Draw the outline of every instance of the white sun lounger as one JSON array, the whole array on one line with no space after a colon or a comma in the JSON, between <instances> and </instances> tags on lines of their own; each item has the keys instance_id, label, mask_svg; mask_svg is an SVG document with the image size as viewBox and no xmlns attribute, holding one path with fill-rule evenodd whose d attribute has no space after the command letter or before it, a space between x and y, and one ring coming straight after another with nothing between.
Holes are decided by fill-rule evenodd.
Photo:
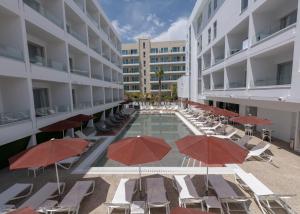
<instances>
[{"instance_id":1,"label":"white sun lounger","mask_svg":"<svg viewBox=\"0 0 300 214\"><path fill-rule=\"evenodd\" d=\"M276 210L280 209L286 211L286 213L291 214L296 214L296 212L288 205L284 199L290 198L296 195L280 194L276 194L274 193L251 173L247 173L240 168L235 170L236 174L236 180L241 187L252 195L253 195L259 206L259 207L264 214L270 213L273 214L277 214Z\"/></svg>"},{"instance_id":2,"label":"white sun lounger","mask_svg":"<svg viewBox=\"0 0 300 214\"><path fill-rule=\"evenodd\" d=\"M201 127L199 128L203 131L208 130L215 130L223 124L221 123L217 123L217 124L211 127Z\"/></svg>"},{"instance_id":3,"label":"white sun lounger","mask_svg":"<svg viewBox=\"0 0 300 214\"><path fill-rule=\"evenodd\" d=\"M135 193L137 189L136 188L136 180L132 179L122 178L120 181L114 196L111 202L112 203L106 203L107 207L107 210L109 214L114 210L112 209L124 209L125 211L125 213L129 213L132 200L133 196Z\"/></svg>"},{"instance_id":4,"label":"white sun lounger","mask_svg":"<svg viewBox=\"0 0 300 214\"><path fill-rule=\"evenodd\" d=\"M224 139L229 139L233 137L238 131L237 129L233 129L231 130L225 135L217 134L216 132L208 130L209 131L205 131L203 132L207 135L214 135L212 136Z\"/></svg>"},{"instance_id":5,"label":"white sun lounger","mask_svg":"<svg viewBox=\"0 0 300 214\"><path fill-rule=\"evenodd\" d=\"M77 137L78 137L88 141L92 141L96 142L100 140L102 137L100 136L92 136L88 135L90 136L85 135L82 131L79 130L74 133Z\"/></svg>"},{"instance_id":6,"label":"white sun lounger","mask_svg":"<svg viewBox=\"0 0 300 214\"><path fill-rule=\"evenodd\" d=\"M177 191L179 195L179 206L182 207L186 207L187 204L200 204L203 211L203 203L204 199L199 196L193 184L189 175L174 175L173 178L173 183L174 187Z\"/></svg>"},{"instance_id":7,"label":"white sun lounger","mask_svg":"<svg viewBox=\"0 0 300 214\"><path fill-rule=\"evenodd\" d=\"M58 162L57 165L64 169L68 170L69 169L78 161L79 161L80 157L81 156L74 156L76 157L71 157L64 160Z\"/></svg>"},{"instance_id":8,"label":"white sun lounger","mask_svg":"<svg viewBox=\"0 0 300 214\"><path fill-rule=\"evenodd\" d=\"M228 183L222 176L223 175L208 175L208 179L211 186L214 190L216 192L217 196L221 203L225 206L227 213L230 213L238 211L249 213L250 213L249 209L245 203L251 199L248 197L243 196L239 196ZM243 209L232 209L229 204L239 204L241 205Z\"/></svg>"},{"instance_id":9,"label":"white sun lounger","mask_svg":"<svg viewBox=\"0 0 300 214\"><path fill-rule=\"evenodd\" d=\"M238 139L232 139L232 141L243 148L246 148L247 144L249 143L252 138L252 137L248 135L244 135L242 138Z\"/></svg>"},{"instance_id":10,"label":"white sun lounger","mask_svg":"<svg viewBox=\"0 0 300 214\"><path fill-rule=\"evenodd\" d=\"M81 202L86 196L91 195L94 191L95 185L95 181L94 181L88 180L90 181L77 181L71 189L58 205L52 208L45 208L47 214L48 213L65 212L69 213L73 213L77 214L79 211Z\"/></svg>"},{"instance_id":11,"label":"white sun lounger","mask_svg":"<svg viewBox=\"0 0 300 214\"><path fill-rule=\"evenodd\" d=\"M38 210L43 203L47 200L58 196L58 188L57 183L50 183L50 182L46 184L40 189L35 193L18 208L23 208L30 207L35 210ZM65 187L65 183L60 183L60 192L63 193Z\"/></svg>"},{"instance_id":12,"label":"white sun lounger","mask_svg":"<svg viewBox=\"0 0 300 214\"><path fill-rule=\"evenodd\" d=\"M146 181L146 187L147 201L149 212L150 214L150 209L152 208L156 208L165 207L166 209L166 214L169 214L170 212L169 202L166 195L166 190L164 185L164 181L162 177L158 178L147 178Z\"/></svg>"},{"instance_id":13,"label":"white sun lounger","mask_svg":"<svg viewBox=\"0 0 300 214\"><path fill-rule=\"evenodd\" d=\"M271 145L270 143L263 141L262 141L250 150L246 158L247 160L251 158L251 157L255 158L269 162L273 161L272 160L272 156L267 154L266 153L266 152Z\"/></svg>"},{"instance_id":14,"label":"white sun lounger","mask_svg":"<svg viewBox=\"0 0 300 214\"><path fill-rule=\"evenodd\" d=\"M8 209L14 208L14 205L9 205L8 203L11 201L21 199L29 196L32 192L33 188L33 184L17 183L16 183L4 191L0 194L0 213L5 212L6 207Z\"/></svg>"}]
</instances>

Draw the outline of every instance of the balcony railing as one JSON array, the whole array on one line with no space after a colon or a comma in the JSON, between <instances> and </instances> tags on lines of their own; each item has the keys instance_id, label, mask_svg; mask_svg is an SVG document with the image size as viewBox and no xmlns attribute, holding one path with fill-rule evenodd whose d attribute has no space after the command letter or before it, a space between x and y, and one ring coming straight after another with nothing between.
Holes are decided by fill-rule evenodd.
<instances>
[{"instance_id":1,"label":"balcony railing","mask_svg":"<svg viewBox=\"0 0 300 214\"><path fill-rule=\"evenodd\" d=\"M88 77L89 76L89 72L87 70L78 68L72 68L71 70L71 74L72 73L79 75Z\"/></svg>"},{"instance_id":2,"label":"balcony railing","mask_svg":"<svg viewBox=\"0 0 300 214\"><path fill-rule=\"evenodd\" d=\"M95 28L96 26L99 30L100 26L97 20L95 20L95 19L91 14L87 13L87 16L89 19L95 26Z\"/></svg>"},{"instance_id":3,"label":"balcony railing","mask_svg":"<svg viewBox=\"0 0 300 214\"><path fill-rule=\"evenodd\" d=\"M22 121L29 120L30 120L30 113L28 109L27 111L11 112L1 112L0 115L0 126L9 124Z\"/></svg>"},{"instance_id":4,"label":"balcony railing","mask_svg":"<svg viewBox=\"0 0 300 214\"><path fill-rule=\"evenodd\" d=\"M104 80L108 82L111 82L111 77L109 76L104 75Z\"/></svg>"},{"instance_id":5,"label":"balcony railing","mask_svg":"<svg viewBox=\"0 0 300 214\"><path fill-rule=\"evenodd\" d=\"M11 46L5 45L0 44L0 56L6 57L18 60L22 60L23 62L24 58L23 52L22 50Z\"/></svg>"},{"instance_id":6,"label":"balcony railing","mask_svg":"<svg viewBox=\"0 0 300 214\"><path fill-rule=\"evenodd\" d=\"M26 5L27 5L39 13L53 23L59 27L63 29L63 23L62 19L58 18L57 15L56 15L52 13L41 5L40 2L39 2L35 0L23 0Z\"/></svg>"},{"instance_id":7,"label":"balcony railing","mask_svg":"<svg viewBox=\"0 0 300 214\"><path fill-rule=\"evenodd\" d=\"M36 108L35 111L37 117L44 117L54 115L61 113L65 113L70 112L70 106L68 105L53 105L55 106L48 107Z\"/></svg>"},{"instance_id":8,"label":"balcony railing","mask_svg":"<svg viewBox=\"0 0 300 214\"><path fill-rule=\"evenodd\" d=\"M253 87L260 87L277 86L289 86L291 83L290 79L289 81L280 81L273 79L262 79L264 80L259 80L251 81L250 86Z\"/></svg>"},{"instance_id":9,"label":"balcony railing","mask_svg":"<svg viewBox=\"0 0 300 214\"><path fill-rule=\"evenodd\" d=\"M100 80L103 80L103 73L100 71L92 71L92 78Z\"/></svg>"},{"instance_id":10,"label":"balcony railing","mask_svg":"<svg viewBox=\"0 0 300 214\"><path fill-rule=\"evenodd\" d=\"M101 55L101 47L97 45L98 46L91 47L92 50L93 48L93 50Z\"/></svg>"},{"instance_id":11,"label":"balcony railing","mask_svg":"<svg viewBox=\"0 0 300 214\"><path fill-rule=\"evenodd\" d=\"M35 57L30 57L30 62L33 64L50 68L60 71L62 71L66 72L67 70L67 66L66 64L55 60L49 59L48 60L44 57L38 56L33 56Z\"/></svg>"},{"instance_id":12,"label":"balcony railing","mask_svg":"<svg viewBox=\"0 0 300 214\"><path fill-rule=\"evenodd\" d=\"M104 103L104 99L97 99L99 100L94 100L93 105L96 106L103 105Z\"/></svg>"},{"instance_id":13,"label":"balcony railing","mask_svg":"<svg viewBox=\"0 0 300 214\"><path fill-rule=\"evenodd\" d=\"M224 89L224 84L215 84L214 87L214 89L218 89L216 90L220 89Z\"/></svg>"},{"instance_id":14,"label":"balcony railing","mask_svg":"<svg viewBox=\"0 0 300 214\"><path fill-rule=\"evenodd\" d=\"M73 105L75 110L80 110L84 109L91 108L91 102L87 101L83 102L80 102Z\"/></svg>"},{"instance_id":15,"label":"balcony railing","mask_svg":"<svg viewBox=\"0 0 300 214\"><path fill-rule=\"evenodd\" d=\"M254 44L262 40L271 36L276 33L288 28L290 26L295 24L296 22L296 20L291 20L290 22L285 25L287 26L283 26L279 25L281 24L271 25L264 27L262 31L258 32L255 36L253 40L254 40L253 42Z\"/></svg>"},{"instance_id":16,"label":"balcony railing","mask_svg":"<svg viewBox=\"0 0 300 214\"><path fill-rule=\"evenodd\" d=\"M238 88L245 88L246 86L246 81L241 81L239 82L230 82L229 84L229 88L233 89Z\"/></svg>"},{"instance_id":17,"label":"balcony railing","mask_svg":"<svg viewBox=\"0 0 300 214\"><path fill-rule=\"evenodd\" d=\"M81 1L80 3L80 0L74 0L74 1L79 8L84 12L85 12L84 5Z\"/></svg>"},{"instance_id":18,"label":"balcony railing","mask_svg":"<svg viewBox=\"0 0 300 214\"><path fill-rule=\"evenodd\" d=\"M75 31L74 31L68 27L67 28L67 32L77 39L78 40L85 44L87 44L86 38L79 33Z\"/></svg>"},{"instance_id":19,"label":"balcony railing","mask_svg":"<svg viewBox=\"0 0 300 214\"><path fill-rule=\"evenodd\" d=\"M105 103L111 103L112 102L112 98L106 98L105 101Z\"/></svg>"}]
</instances>

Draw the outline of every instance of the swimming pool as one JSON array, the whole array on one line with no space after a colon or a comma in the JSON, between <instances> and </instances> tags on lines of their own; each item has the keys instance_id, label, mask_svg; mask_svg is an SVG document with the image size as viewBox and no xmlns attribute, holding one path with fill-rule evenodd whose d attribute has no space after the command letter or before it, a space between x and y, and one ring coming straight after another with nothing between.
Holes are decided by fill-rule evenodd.
<instances>
[{"instance_id":1,"label":"swimming pool","mask_svg":"<svg viewBox=\"0 0 300 214\"><path fill-rule=\"evenodd\" d=\"M138 114L135 118L122 133L118 137L115 141L127 137L131 137L141 135L145 135L159 137L164 139L170 145L172 149L161 161L148 164L144 164L143 166L153 166L157 167L162 166L176 167L181 165L184 155L180 154L176 146L175 142L179 139L187 135L193 134L189 129L176 115L172 114L164 115L166 114L162 114L146 115ZM106 157L106 153L102 157L97 160L94 164L95 167L119 167L124 165L112 160L108 160Z\"/></svg>"}]
</instances>

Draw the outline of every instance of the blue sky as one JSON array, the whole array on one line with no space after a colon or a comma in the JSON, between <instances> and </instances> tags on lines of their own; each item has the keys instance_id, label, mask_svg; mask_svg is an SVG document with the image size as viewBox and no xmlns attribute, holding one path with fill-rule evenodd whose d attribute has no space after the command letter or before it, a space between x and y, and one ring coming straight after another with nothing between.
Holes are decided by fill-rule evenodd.
<instances>
[{"instance_id":1,"label":"blue sky","mask_svg":"<svg viewBox=\"0 0 300 214\"><path fill-rule=\"evenodd\" d=\"M139 37L149 37L155 41L163 41L177 39L185 39L186 33L185 34L187 20L197 0L98 0L103 8L106 14L120 35L123 43L134 42Z\"/></svg>"}]
</instances>

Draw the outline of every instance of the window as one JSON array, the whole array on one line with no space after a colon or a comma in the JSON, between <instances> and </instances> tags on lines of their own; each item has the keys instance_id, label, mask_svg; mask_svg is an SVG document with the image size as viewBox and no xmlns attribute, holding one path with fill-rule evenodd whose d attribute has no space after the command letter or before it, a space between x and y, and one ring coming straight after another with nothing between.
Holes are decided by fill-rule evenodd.
<instances>
[{"instance_id":1,"label":"window","mask_svg":"<svg viewBox=\"0 0 300 214\"><path fill-rule=\"evenodd\" d=\"M151 48L150 52L153 53L158 53L158 48Z\"/></svg>"},{"instance_id":2,"label":"window","mask_svg":"<svg viewBox=\"0 0 300 214\"><path fill-rule=\"evenodd\" d=\"M34 100L34 104L36 109L39 108L45 108L50 106L49 103L49 92L47 88L34 88L33 91Z\"/></svg>"},{"instance_id":3,"label":"window","mask_svg":"<svg viewBox=\"0 0 300 214\"><path fill-rule=\"evenodd\" d=\"M146 57L146 53L144 51L143 53L143 57L145 58Z\"/></svg>"},{"instance_id":4,"label":"window","mask_svg":"<svg viewBox=\"0 0 300 214\"><path fill-rule=\"evenodd\" d=\"M208 7L208 20L211 16L211 11L212 13L211 9L212 10L211 6L211 2L209 2Z\"/></svg>"},{"instance_id":5,"label":"window","mask_svg":"<svg viewBox=\"0 0 300 214\"><path fill-rule=\"evenodd\" d=\"M292 69L293 63L291 60L290 62L286 62L284 63L278 64L277 69L277 85L284 85L291 84Z\"/></svg>"},{"instance_id":6,"label":"window","mask_svg":"<svg viewBox=\"0 0 300 214\"><path fill-rule=\"evenodd\" d=\"M213 25L213 31L214 35L212 36L214 36L214 40L217 36L217 21L215 21Z\"/></svg>"},{"instance_id":7,"label":"window","mask_svg":"<svg viewBox=\"0 0 300 214\"><path fill-rule=\"evenodd\" d=\"M146 79L144 79L144 84L146 84Z\"/></svg>"},{"instance_id":8,"label":"window","mask_svg":"<svg viewBox=\"0 0 300 214\"><path fill-rule=\"evenodd\" d=\"M245 11L248 7L248 0L241 0L241 12Z\"/></svg>"},{"instance_id":9,"label":"window","mask_svg":"<svg viewBox=\"0 0 300 214\"><path fill-rule=\"evenodd\" d=\"M28 49L30 61L32 63L42 63L43 65L44 61L44 57L45 55L44 51L44 47L41 46L30 42L28 42Z\"/></svg>"},{"instance_id":10,"label":"window","mask_svg":"<svg viewBox=\"0 0 300 214\"><path fill-rule=\"evenodd\" d=\"M216 10L218 6L218 0L214 0L214 10Z\"/></svg>"},{"instance_id":11,"label":"window","mask_svg":"<svg viewBox=\"0 0 300 214\"><path fill-rule=\"evenodd\" d=\"M144 70L144 76L146 76L146 70Z\"/></svg>"},{"instance_id":12,"label":"window","mask_svg":"<svg viewBox=\"0 0 300 214\"><path fill-rule=\"evenodd\" d=\"M202 35L200 35L199 42L199 50L201 53L202 49Z\"/></svg>"},{"instance_id":13,"label":"window","mask_svg":"<svg viewBox=\"0 0 300 214\"><path fill-rule=\"evenodd\" d=\"M122 50L122 55L127 55L127 50Z\"/></svg>"},{"instance_id":14,"label":"window","mask_svg":"<svg viewBox=\"0 0 300 214\"><path fill-rule=\"evenodd\" d=\"M211 40L211 28L209 28L208 31L208 44L210 44Z\"/></svg>"},{"instance_id":15,"label":"window","mask_svg":"<svg viewBox=\"0 0 300 214\"><path fill-rule=\"evenodd\" d=\"M143 61L144 68L146 65L146 61Z\"/></svg>"},{"instance_id":16,"label":"window","mask_svg":"<svg viewBox=\"0 0 300 214\"><path fill-rule=\"evenodd\" d=\"M144 41L143 43L143 49L144 47L144 50L146 45Z\"/></svg>"},{"instance_id":17,"label":"window","mask_svg":"<svg viewBox=\"0 0 300 214\"><path fill-rule=\"evenodd\" d=\"M197 32L199 35L201 28L202 24L203 16L201 13L200 15L197 22Z\"/></svg>"},{"instance_id":18,"label":"window","mask_svg":"<svg viewBox=\"0 0 300 214\"><path fill-rule=\"evenodd\" d=\"M185 52L185 46L183 46L182 49L183 52Z\"/></svg>"}]
</instances>

